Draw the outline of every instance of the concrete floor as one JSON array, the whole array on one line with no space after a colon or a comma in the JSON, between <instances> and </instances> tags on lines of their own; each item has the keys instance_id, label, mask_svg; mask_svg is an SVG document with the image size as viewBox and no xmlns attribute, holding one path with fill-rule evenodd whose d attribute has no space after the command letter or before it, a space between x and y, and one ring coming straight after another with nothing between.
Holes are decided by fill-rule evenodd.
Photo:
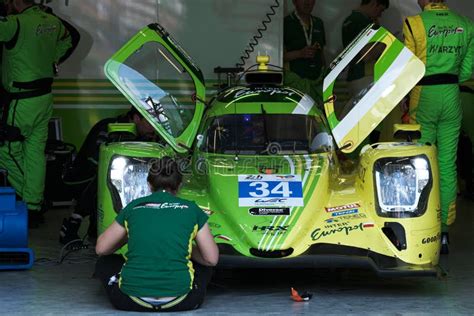
<instances>
[{"instance_id":1,"label":"concrete floor","mask_svg":"<svg viewBox=\"0 0 474 316\"><path fill-rule=\"evenodd\" d=\"M474 229L474 203L460 198L457 221L451 232L451 255L442 257L442 267L448 272L448 276L442 279L430 278L422 278L382 279L375 276L369 271L347 270L258 270L222 271L216 274L210 286L205 304L199 310L183 314L226 315L231 314L247 315L256 314L372 314L410 315L419 314L446 315L461 314L474 315ZM92 250L82 250L70 254L61 264L57 263L61 248L57 241L58 231L62 217L68 214L67 209L52 209L46 215L47 223L39 229L31 231L30 240L38 260L31 271L0 271L0 315L110 315L118 313L108 302L98 281L92 278L95 257ZM311 301L303 303L295 303L289 298L290 286L314 293Z\"/></svg>"}]
</instances>

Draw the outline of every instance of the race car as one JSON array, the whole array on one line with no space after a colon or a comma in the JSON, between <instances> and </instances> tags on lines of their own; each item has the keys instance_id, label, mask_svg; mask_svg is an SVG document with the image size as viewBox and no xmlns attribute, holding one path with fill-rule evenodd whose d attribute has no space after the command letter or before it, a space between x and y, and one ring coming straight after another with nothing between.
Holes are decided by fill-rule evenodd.
<instances>
[{"instance_id":1,"label":"race car","mask_svg":"<svg viewBox=\"0 0 474 316\"><path fill-rule=\"evenodd\" d=\"M152 160L165 156L176 157L186 178L178 196L195 201L209 216L209 225L220 250L220 267L368 267L382 275L437 275L440 249L440 210L436 148L429 144L420 144L413 141L419 132L415 126L398 126L398 135L403 137L402 141L362 145L368 136L424 75L424 64L384 28L368 27L330 65L328 73L323 82L323 104L319 105L309 96L293 88L284 86L282 70L269 67L267 57L259 57L257 65L241 73L236 83L226 85L208 100L202 72L190 56L160 24L151 24L144 28L110 58L105 67L107 77L154 127L163 143L119 142L102 144L100 153L99 172L98 229L100 234L112 223L116 215L132 200L150 194L146 178ZM359 62L373 70L371 79L351 97L344 98L337 94L346 70ZM111 131L124 130L123 126L111 126ZM117 252L125 255L126 245Z\"/></svg>"}]
</instances>

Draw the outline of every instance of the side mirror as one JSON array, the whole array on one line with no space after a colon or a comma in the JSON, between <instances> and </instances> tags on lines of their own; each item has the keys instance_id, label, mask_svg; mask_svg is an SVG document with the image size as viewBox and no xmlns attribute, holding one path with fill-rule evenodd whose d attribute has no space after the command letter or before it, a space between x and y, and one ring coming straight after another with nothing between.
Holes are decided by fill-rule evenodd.
<instances>
[{"instance_id":1,"label":"side mirror","mask_svg":"<svg viewBox=\"0 0 474 316\"><path fill-rule=\"evenodd\" d=\"M327 152L331 151L334 147L333 138L331 135L326 132L322 132L318 134L317 134L315 138L313 140L311 144L310 148L312 152Z\"/></svg>"},{"instance_id":2,"label":"side mirror","mask_svg":"<svg viewBox=\"0 0 474 316\"><path fill-rule=\"evenodd\" d=\"M421 132L420 128L421 128L419 124L394 124L394 132L393 134L394 138L409 141L407 142L411 142L414 140L420 139L421 137Z\"/></svg>"},{"instance_id":3,"label":"side mirror","mask_svg":"<svg viewBox=\"0 0 474 316\"><path fill-rule=\"evenodd\" d=\"M108 126L107 142L127 141L131 141L136 139L137 133L137 131L135 123L109 123Z\"/></svg>"}]
</instances>

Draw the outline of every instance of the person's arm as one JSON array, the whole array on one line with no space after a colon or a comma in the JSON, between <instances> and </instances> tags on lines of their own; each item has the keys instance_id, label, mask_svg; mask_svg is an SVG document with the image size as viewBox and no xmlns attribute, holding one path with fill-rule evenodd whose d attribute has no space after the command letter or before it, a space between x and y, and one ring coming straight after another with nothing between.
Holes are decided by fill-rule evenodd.
<instances>
[{"instance_id":1,"label":"person's arm","mask_svg":"<svg viewBox=\"0 0 474 316\"><path fill-rule=\"evenodd\" d=\"M323 70L323 77L324 75L324 71L326 68L326 58L325 54L326 40L324 23L321 20L321 28L323 40L323 42L320 48L321 50L321 58Z\"/></svg>"},{"instance_id":2,"label":"person's arm","mask_svg":"<svg viewBox=\"0 0 474 316\"><path fill-rule=\"evenodd\" d=\"M191 254L192 259L200 264L207 266L214 266L218 263L219 252L218 248L210 231L208 224L206 223L198 232L195 239L196 245L193 246L192 255Z\"/></svg>"},{"instance_id":3,"label":"person's arm","mask_svg":"<svg viewBox=\"0 0 474 316\"><path fill-rule=\"evenodd\" d=\"M316 48L312 46L307 46L299 50L287 51L284 52L284 62L287 62L292 61L298 59L308 59L313 58L317 49L318 48Z\"/></svg>"},{"instance_id":4,"label":"person's arm","mask_svg":"<svg viewBox=\"0 0 474 316\"><path fill-rule=\"evenodd\" d=\"M102 256L111 254L124 245L127 241L127 234L126 229L122 226L116 221L115 221L98 237L95 250L96 250L97 255Z\"/></svg>"},{"instance_id":5,"label":"person's arm","mask_svg":"<svg viewBox=\"0 0 474 316\"><path fill-rule=\"evenodd\" d=\"M69 53L67 52L73 53L69 51L72 47L72 39L71 35L66 27L63 23L61 19L58 18L58 22L60 26L60 30L56 49L56 53L55 58L56 64L60 64L59 63L64 61L64 57Z\"/></svg>"},{"instance_id":6,"label":"person's arm","mask_svg":"<svg viewBox=\"0 0 474 316\"><path fill-rule=\"evenodd\" d=\"M80 34L78 30L72 25L68 22L58 17L63 24L67 30L71 38L71 45L61 57L59 58L58 63L59 64L63 63L64 61L68 59L73 52L74 52L78 45L80 40Z\"/></svg>"},{"instance_id":7,"label":"person's arm","mask_svg":"<svg viewBox=\"0 0 474 316\"><path fill-rule=\"evenodd\" d=\"M68 22L55 14L52 9L51 7L44 5L40 4L39 7L45 12L54 16L61 21L61 22L65 28L69 35L71 39L71 45L70 47L66 49L64 48L60 48L61 51L66 51L58 58L57 56L57 63L60 64L70 57L71 54L73 53L77 46L80 40L80 34L78 30L72 25Z\"/></svg>"},{"instance_id":8,"label":"person's arm","mask_svg":"<svg viewBox=\"0 0 474 316\"><path fill-rule=\"evenodd\" d=\"M9 16L5 17L0 17L0 42L7 42L13 39L16 33L19 26L19 24L17 20L18 19L13 16Z\"/></svg>"},{"instance_id":9,"label":"person's arm","mask_svg":"<svg viewBox=\"0 0 474 316\"><path fill-rule=\"evenodd\" d=\"M414 37L413 31L408 18L404 21L403 27L404 45L409 49L415 54L416 54L416 43Z\"/></svg>"},{"instance_id":10,"label":"person's arm","mask_svg":"<svg viewBox=\"0 0 474 316\"><path fill-rule=\"evenodd\" d=\"M471 79L472 73L473 75L474 59L474 27L472 23L471 22L470 35L469 42L467 47L467 51L465 56L461 64L460 70L459 79L460 82L464 82Z\"/></svg>"}]
</instances>

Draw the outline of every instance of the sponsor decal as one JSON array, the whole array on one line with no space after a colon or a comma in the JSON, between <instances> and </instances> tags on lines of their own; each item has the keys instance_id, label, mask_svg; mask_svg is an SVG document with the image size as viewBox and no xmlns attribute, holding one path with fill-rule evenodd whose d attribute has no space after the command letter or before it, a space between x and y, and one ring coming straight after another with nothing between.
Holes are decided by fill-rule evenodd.
<instances>
[{"instance_id":1,"label":"sponsor decal","mask_svg":"<svg viewBox=\"0 0 474 316\"><path fill-rule=\"evenodd\" d=\"M176 209L187 209L189 208L187 205L179 203L170 203L167 202L163 203L145 203L134 207L134 209L143 208L148 208L163 209L167 208Z\"/></svg>"},{"instance_id":2,"label":"sponsor decal","mask_svg":"<svg viewBox=\"0 0 474 316\"><path fill-rule=\"evenodd\" d=\"M104 218L104 211L100 206L97 210L98 214L98 222L101 223L103 222Z\"/></svg>"},{"instance_id":3,"label":"sponsor decal","mask_svg":"<svg viewBox=\"0 0 474 316\"><path fill-rule=\"evenodd\" d=\"M354 214L358 213L358 209L350 209L352 210L347 210L343 211L333 212L331 215L334 217L342 216L347 215Z\"/></svg>"},{"instance_id":4,"label":"sponsor decal","mask_svg":"<svg viewBox=\"0 0 474 316\"><path fill-rule=\"evenodd\" d=\"M240 90L235 93L234 98L237 98L249 95L261 94L276 95L284 95L291 96L296 93L290 90L275 88L261 88L253 89L245 88Z\"/></svg>"},{"instance_id":5,"label":"sponsor decal","mask_svg":"<svg viewBox=\"0 0 474 316\"><path fill-rule=\"evenodd\" d=\"M201 208L204 212L205 213L209 216L215 213L209 209L203 208Z\"/></svg>"},{"instance_id":6,"label":"sponsor decal","mask_svg":"<svg viewBox=\"0 0 474 316\"><path fill-rule=\"evenodd\" d=\"M353 203L349 204L340 206L328 207L325 208L326 212L332 212L346 210L358 208L360 207L360 204L356 203Z\"/></svg>"},{"instance_id":7,"label":"sponsor decal","mask_svg":"<svg viewBox=\"0 0 474 316\"><path fill-rule=\"evenodd\" d=\"M422 239L422 244L426 244L438 242L440 239L440 235L439 233L435 236L427 237Z\"/></svg>"},{"instance_id":8,"label":"sponsor decal","mask_svg":"<svg viewBox=\"0 0 474 316\"><path fill-rule=\"evenodd\" d=\"M283 208L295 206L304 206L301 175L278 175L262 174L260 175L238 175L239 207L270 207Z\"/></svg>"},{"instance_id":9,"label":"sponsor decal","mask_svg":"<svg viewBox=\"0 0 474 316\"><path fill-rule=\"evenodd\" d=\"M213 228L217 229L221 228L221 225L213 222L208 222L208 226L211 228Z\"/></svg>"},{"instance_id":10,"label":"sponsor decal","mask_svg":"<svg viewBox=\"0 0 474 316\"><path fill-rule=\"evenodd\" d=\"M293 175L286 175L282 176L280 175L275 176L280 179L285 179L283 180L288 179L294 179L295 176Z\"/></svg>"},{"instance_id":11,"label":"sponsor decal","mask_svg":"<svg viewBox=\"0 0 474 316\"><path fill-rule=\"evenodd\" d=\"M337 227L339 228L325 229L317 228L311 233L311 237L313 241L319 240L321 238L338 234L343 233L347 235L355 231L364 231L364 229L369 227L373 227L373 223L359 223L361 224L347 226ZM367 226L364 225L369 225Z\"/></svg>"},{"instance_id":12,"label":"sponsor decal","mask_svg":"<svg viewBox=\"0 0 474 316\"><path fill-rule=\"evenodd\" d=\"M437 54L435 53L444 54L454 54L458 55L460 54L463 47L463 46L438 45L431 45L428 50L430 54Z\"/></svg>"},{"instance_id":13,"label":"sponsor decal","mask_svg":"<svg viewBox=\"0 0 474 316\"><path fill-rule=\"evenodd\" d=\"M324 226L325 229L330 229L342 227L347 226L349 226L349 223L347 222L335 222Z\"/></svg>"},{"instance_id":14,"label":"sponsor decal","mask_svg":"<svg viewBox=\"0 0 474 316\"><path fill-rule=\"evenodd\" d=\"M41 24L37 26L36 31L36 36L40 36L46 34L51 34L56 32L57 26L53 24Z\"/></svg>"},{"instance_id":15,"label":"sponsor decal","mask_svg":"<svg viewBox=\"0 0 474 316\"><path fill-rule=\"evenodd\" d=\"M435 25L431 26L428 32L428 36L429 38L442 36L443 37L447 37L453 35L460 34L464 33L464 29L461 27L457 27L453 26L449 27L442 26L444 27L439 27Z\"/></svg>"},{"instance_id":16,"label":"sponsor decal","mask_svg":"<svg viewBox=\"0 0 474 316\"><path fill-rule=\"evenodd\" d=\"M254 225L253 230L253 232L268 233L274 235L279 234L283 234L287 232L289 227L289 225L280 226L282 225L274 226L262 226Z\"/></svg>"},{"instance_id":17,"label":"sponsor decal","mask_svg":"<svg viewBox=\"0 0 474 316\"><path fill-rule=\"evenodd\" d=\"M251 215L262 216L281 215L290 215L290 208L252 208L248 210Z\"/></svg>"},{"instance_id":18,"label":"sponsor decal","mask_svg":"<svg viewBox=\"0 0 474 316\"><path fill-rule=\"evenodd\" d=\"M339 216L336 218L343 221L348 221L355 220L364 219L368 217L363 213L354 213L356 214L352 214Z\"/></svg>"}]
</instances>

